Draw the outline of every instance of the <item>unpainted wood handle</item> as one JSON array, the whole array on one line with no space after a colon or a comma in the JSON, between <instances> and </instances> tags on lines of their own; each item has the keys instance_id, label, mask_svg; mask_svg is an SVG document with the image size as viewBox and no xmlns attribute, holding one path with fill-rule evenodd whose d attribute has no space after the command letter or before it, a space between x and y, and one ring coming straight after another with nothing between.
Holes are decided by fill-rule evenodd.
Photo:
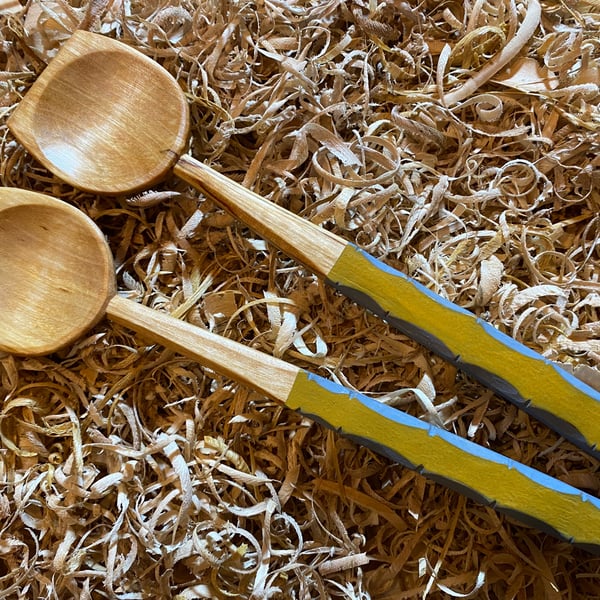
<instances>
[{"instance_id":1,"label":"unpainted wood handle","mask_svg":"<svg viewBox=\"0 0 600 600\"><path fill-rule=\"evenodd\" d=\"M347 242L286 209L271 202L188 155L183 155L173 168L174 174L188 182L262 237L309 268L313 272L325 276L336 262L344 250Z\"/></svg>"},{"instance_id":2,"label":"unpainted wood handle","mask_svg":"<svg viewBox=\"0 0 600 600\"><path fill-rule=\"evenodd\" d=\"M476 500L506 513L525 523L595 552L600 552L600 501L549 476L395 409L268 355L116 295L109 303L106 311L109 318L136 331L146 337L195 360L200 364L241 383L287 406L399 463Z\"/></svg>"},{"instance_id":3,"label":"unpainted wood handle","mask_svg":"<svg viewBox=\"0 0 600 600\"><path fill-rule=\"evenodd\" d=\"M160 344L194 360L217 373L245 385L278 402L285 403L293 387L299 368L291 364L224 337L215 334L186 322L122 297L115 295L108 304L106 314L113 321L128 327L141 334L144 338Z\"/></svg>"}]
</instances>

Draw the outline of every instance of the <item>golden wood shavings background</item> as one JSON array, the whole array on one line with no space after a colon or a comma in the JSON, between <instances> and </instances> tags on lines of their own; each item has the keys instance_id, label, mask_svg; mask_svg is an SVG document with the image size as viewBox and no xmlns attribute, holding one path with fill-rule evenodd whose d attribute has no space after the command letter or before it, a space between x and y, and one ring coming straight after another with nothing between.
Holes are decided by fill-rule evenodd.
<instances>
[{"instance_id":1,"label":"golden wood shavings background","mask_svg":"<svg viewBox=\"0 0 600 600\"><path fill-rule=\"evenodd\" d=\"M22 7L15 1L0 4L1 184L43 191L79 206L103 227L116 258L120 287L137 300L309 368L427 419L598 495L597 464L551 432L327 288L314 277L174 178L135 198L102 198L76 192L44 171L15 142L3 123L63 41L78 27L118 37L160 62L177 78L189 99L192 116L191 153L267 197L350 240L594 383L598 381L600 319L598 150L600 123L598 77L600 11L597 1L544 0L539 25L511 65L462 101L445 107L441 95L457 89L513 39L531 4L507 0L473 1L162 1L93 0L88 3L32 0ZM391 463L189 362L104 322L79 343L57 355L32 360L0 355L0 598L448 598L598 598L599 559L504 518Z\"/></svg>"}]
</instances>

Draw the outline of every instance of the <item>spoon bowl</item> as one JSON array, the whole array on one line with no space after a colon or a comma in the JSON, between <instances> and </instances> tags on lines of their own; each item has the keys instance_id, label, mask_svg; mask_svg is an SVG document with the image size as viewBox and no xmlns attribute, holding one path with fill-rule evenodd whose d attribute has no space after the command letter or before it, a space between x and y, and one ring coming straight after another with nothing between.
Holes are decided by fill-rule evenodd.
<instances>
[{"instance_id":1,"label":"spoon bowl","mask_svg":"<svg viewBox=\"0 0 600 600\"><path fill-rule=\"evenodd\" d=\"M288 364L122 297L118 295L112 255L104 235L91 219L75 207L44 194L12 188L0 188L0 343L0 351L29 356L51 353L64 347L76 340L106 315L109 319L127 326L152 340L192 356L205 366L244 383L250 382L267 396L280 400L284 400L298 369ZM278 373L273 382L273 370Z\"/></svg>"},{"instance_id":2,"label":"spoon bowl","mask_svg":"<svg viewBox=\"0 0 600 600\"><path fill-rule=\"evenodd\" d=\"M123 44L114 45L114 40L85 32L76 32L71 43L64 44L59 59L51 62L19 105L11 124L14 132L44 166L75 187L93 192L115 194L137 191L155 184L170 171L186 146L189 124L188 104L182 91L173 78L153 60Z\"/></svg>"},{"instance_id":3,"label":"spoon bowl","mask_svg":"<svg viewBox=\"0 0 600 600\"><path fill-rule=\"evenodd\" d=\"M54 200L40 194L20 190L11 192L4 188L0 194L0 287L0 305L2 312L2 323L0 329L0 349L16 354L39 355L55 351L77 339L103 316L107 305L115 290L111 253L104 238L95 225L74 207L61 202L59 210Z\"/></svg>"}]
</instances>

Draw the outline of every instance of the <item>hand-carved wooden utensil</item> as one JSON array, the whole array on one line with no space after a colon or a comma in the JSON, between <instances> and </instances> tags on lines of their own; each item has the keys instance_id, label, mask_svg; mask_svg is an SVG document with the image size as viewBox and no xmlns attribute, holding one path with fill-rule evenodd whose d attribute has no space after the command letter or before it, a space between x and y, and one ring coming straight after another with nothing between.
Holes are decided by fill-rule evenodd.
<instances>
[{"instance_id":1,"label":"hand-carved wooden utensil","mask_svg":"<svg viewBox=\"0 0 600 600\"><path fill-rule=\"evenodd\" d=\"M97 34L78 30L65 44L25 96L7 123L17 138L43 165L73 186L98 193L117 194L139 190L160 180L169 170L188 181L258 233L316 273L340 291L544 423L598 459L600 455L600 393L469 312L451 304L405 275L392 269L349 243L251 192L188 155L183 155L188 128L188 109L185 96L175 80L155 62L127 45Z\"/></svg>"},{"instance_id":2,"label":"hand-carved wooden utensil","mask_svg":"<svg viewBox=\"0 0 600 600\"><path fill-rule=\"evenodd\" d=\"M531 525L592 550L600 552L600 500L526 466L273 357L117 295L111 252L100 230L84 213L61 201L38 193L9 188L0 189L0 350L21 355L35 355L52 352L74 341L104 316L188 357L332 428L359 442L468 496L506 512Z\"/></svg>"}]
</instances>

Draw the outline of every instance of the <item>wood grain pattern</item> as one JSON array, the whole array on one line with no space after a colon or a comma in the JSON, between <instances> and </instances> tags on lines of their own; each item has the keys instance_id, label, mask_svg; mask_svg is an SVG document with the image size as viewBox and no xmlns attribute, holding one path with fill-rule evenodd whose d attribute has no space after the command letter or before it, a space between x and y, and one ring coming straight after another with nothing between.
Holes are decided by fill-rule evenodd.
<instances>
[{"instance_id":1,"label":"wood grain pattern","mask_svg":"<svg viewBox=\"0 0 600 600\"><path fill-rule=\"evenodd\" d=\"M107 308L107 314L110 319L134 330L144 338L160 344L197 361L201 365L257 391L271 399L282 403L286 402L294 384L299 368L269 355L187 323L126 299L117 296L112 299Z\"/></svg>"},{"instance_id":2,"label":"wood grain pattern","mask_svg":"<svg viewBox=\"0 0 600 600\"><path fill-rule=\"evenodd\" d=\"M175 174L187 181L261 236L306 266L315 273L325 276L333 267L339 259L347 245L346 241L256 194L223 175L186 155L179 160L174 169Z\"/></svg>"},{"instance_id":3,"label":"wood grain pattern","mask_svg":"<svg viewBox=\"0 0 600 600\"><path fill-rule=\"evenodd\" d=\"M13 133L44 166L68 183L86 191L110 194L118 194L138 191L151 186L164 178L186 147L189 124L189 109L184 95L176 81L154 61L126 45L101 35L79 30L73 34L31 87L7 122Z\"/></svg>"},{"instance_id":4,"label":"wood grain pattern","mask_svg":"<svg viewBox=\"0 0 600 600\"><path fill-rule=\"evenodd\" d=\"M116 292L111 253L101 232L77 208L37 193L0 187L0 349L14 354L41 355L54 351L73 342L104 316L104 311L109 299Z\"/></svg>"}]
</instances>

